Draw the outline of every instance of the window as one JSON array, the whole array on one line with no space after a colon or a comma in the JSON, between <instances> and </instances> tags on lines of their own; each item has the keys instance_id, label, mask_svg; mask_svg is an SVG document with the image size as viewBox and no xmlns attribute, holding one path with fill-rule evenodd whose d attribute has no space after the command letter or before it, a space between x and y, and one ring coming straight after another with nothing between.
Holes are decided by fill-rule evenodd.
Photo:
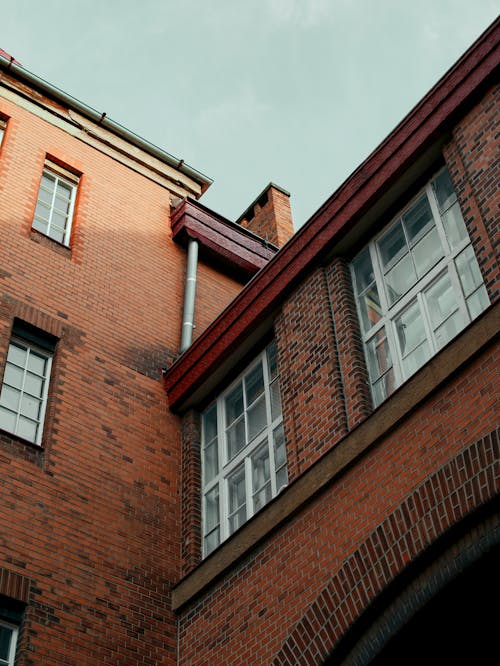
<instances>
[{"instance_id":1,"label":"window","mask_svg":"<svg viewBox=\"0 0 500 666\"><path fill-rule=\"evenodd\" d=\"M275 344L273 341L266 349L228 389L212 403L202 415L203 532L203 550L205 557L278 493L288 482L285 445L282 423L281 404Z\"/></svg>"},{"instance_id":2,"label":"window","mask_svg":"<svg viewBox=\"0 0 500 666\"><path fill-rule=\"evenodd\" d=\"M374 404L378 405L398 386L416 371L431 357L489 305L489 300L447 169L442 169L427 185L398 217L353 260L352 267L353 282Z\"/></svg>"},{"instance_id":3,"label":"window","mask_svg":"<svg viewBox=\"0 0 500 666\"><path fill-rule=\"evenodd\" d=\"M0 397L0 428L36 444L41 444L52 358L55 347L55 339L51 336L40 335L39 330L26 324L16 324L14 328L8 351Z\"/></svg>"},{"instance_id":4,"label":"window","mask_svg":"<svg viewBox=\"0 0 500 666\"><path fill-rule=\"evenodd\" d=\"M0 666L14 666L17 636L18 631L16 626L0 619Z\"/></svg>"},{"instance_id":5,"label":"window","mask_svg":"<svg viewBox=\"0 0 500 666\"><path fill-rule=\"evenodd\" d=\"M0 117L0 146L2 145L3 137L5 132L7 121L4 119Z\"/></svg>"},{"instance_id":6,"label":"window","mask_svg":"<svg viewBox=\"0 0 500 666\"><path fill-rule=\"evenodd\" d=\"M43 234L64 245L69 246L75 196L78 183L78 177L62 167L46 159L45 167L43 171L32 227Z\"/></svg>"}]
</instances>

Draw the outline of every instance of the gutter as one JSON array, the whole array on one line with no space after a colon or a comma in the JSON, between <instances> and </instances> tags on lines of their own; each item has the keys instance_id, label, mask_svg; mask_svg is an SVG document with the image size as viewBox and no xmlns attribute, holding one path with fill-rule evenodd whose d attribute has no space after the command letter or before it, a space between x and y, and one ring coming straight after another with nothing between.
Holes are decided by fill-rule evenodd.
<instances>
[{"instance_id":1,"label":"gutter","mask_svg":"<svg viewBox=\"0 0 500 666\"><path fill-rule=\"evenodd\" d=\"M181 159L175 157L127 129L118 123L107 117L106 113L101 113L92 108L32 73L27 70L12 59L0 55L0 67L20 79L34 86L55 100L64 104L77 111L100 126L109 130L118 136L170 166L179 171L201 185L202 194L214 181L188 165Z\"/></svg>"}]
</instances>

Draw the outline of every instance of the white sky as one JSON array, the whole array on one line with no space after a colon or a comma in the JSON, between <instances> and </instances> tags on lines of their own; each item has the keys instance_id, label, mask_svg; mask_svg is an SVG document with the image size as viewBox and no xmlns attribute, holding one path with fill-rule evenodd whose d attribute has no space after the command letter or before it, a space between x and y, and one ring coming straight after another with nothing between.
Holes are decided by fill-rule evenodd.
<instances>
[{"instance_id":1,"label":"white sky","mask_svg":"<svg viewBox=\"0 0 500 666\"><path fill-rule=\"evenodd\" d=\"M214 179L201 202L234 221L271 180L290 192L295 228L299 228L498 16L500 0L8 0L3 1L0 13L0 45L29 70Z\"/></svg>"}]
</instances>

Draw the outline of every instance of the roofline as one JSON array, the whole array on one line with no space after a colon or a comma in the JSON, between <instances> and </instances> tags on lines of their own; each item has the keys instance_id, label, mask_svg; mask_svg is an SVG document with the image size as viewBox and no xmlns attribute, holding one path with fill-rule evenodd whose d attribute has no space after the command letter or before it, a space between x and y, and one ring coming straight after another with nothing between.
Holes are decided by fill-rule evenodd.
<instances>
[{"instance_id":1,"label":"roofline","mask_svg":"<svg viewBox=\"0 0 500 666\"><path fill-rule=\"evenodd\" d=\"M101 113L49 83L25 68L12 58L3 57L0 53L0 67L40 90L48 96L68 106L99 125L109 130L120 137L182 173L200 184L203 193L214 181L187 164L181 159L177 158L134 133L110 118L105 113Z\"/></svg>"},{"instance_id":2,"label":"roofline","mask_svg":"<svg viewBox=\"0 0 500 666\"><path fill-rule=\"evenodd\" d=\"M329 248L349 230L351 222L377 200L386 187L404 173L422 151L448 129L451 122L479 90L492 79L499 65L500 19L492 24L358 168L237 296L219 316L166 372L164 378L171 411L179 411L193 394L250 335L257 321L262 321L271 315L289 292L291 286L295 285Z\"/></svg>"}]
</instances>

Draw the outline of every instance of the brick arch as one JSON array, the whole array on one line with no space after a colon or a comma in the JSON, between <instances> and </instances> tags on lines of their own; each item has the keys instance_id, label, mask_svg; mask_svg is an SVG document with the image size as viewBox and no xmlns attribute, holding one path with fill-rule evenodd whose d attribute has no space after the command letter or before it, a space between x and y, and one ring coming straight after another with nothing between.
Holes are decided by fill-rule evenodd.
<instances>
[{"instance_id":1,"label":"brick arch","mask_svg":"<svg viewBox=\"0 0 500 666\"><path fill-rule=\"evenodd\" d=\"M463 450L416 488L394 512L387 517L345 561L293 629L273 661L271 666L309 666L323 663L345 635L347 631L369 606L410 563L425 553L438 539L480 507L485 506L498 495L499 486L498 463L498 429Z\"/></svg>"}]
</instances>

